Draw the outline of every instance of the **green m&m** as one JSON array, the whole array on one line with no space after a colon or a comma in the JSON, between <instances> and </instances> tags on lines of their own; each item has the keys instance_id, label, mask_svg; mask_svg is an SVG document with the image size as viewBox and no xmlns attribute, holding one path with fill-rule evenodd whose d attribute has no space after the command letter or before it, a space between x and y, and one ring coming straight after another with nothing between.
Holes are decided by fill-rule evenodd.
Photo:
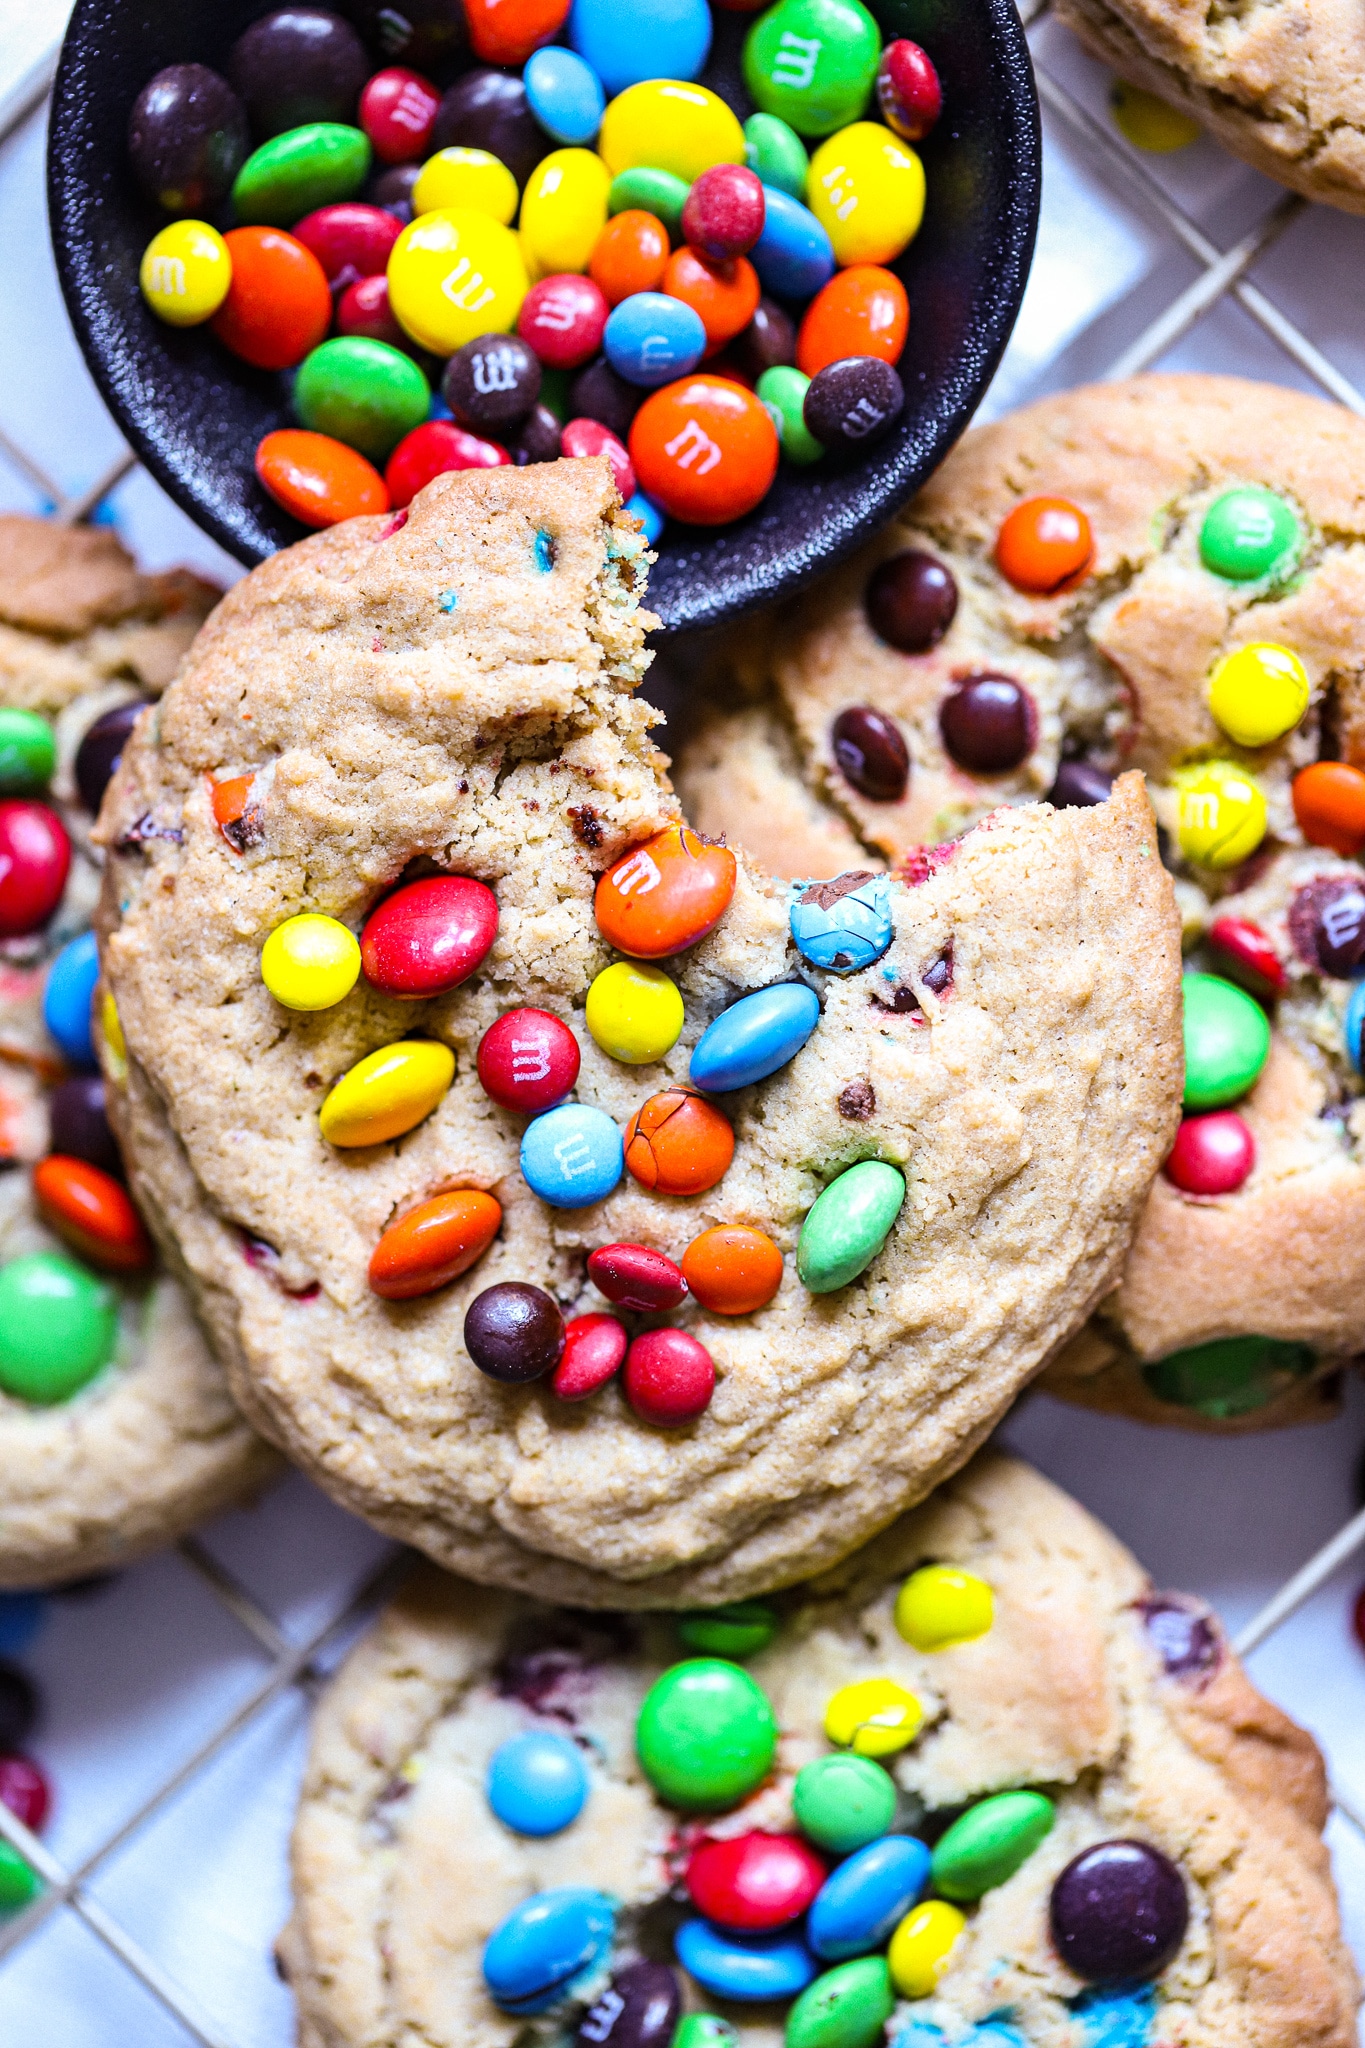
<instances>
[{"instance_id":1,"label":"green m&m","mask_svg":"<svg viewBox=\"0 0 1365 2048\"><path fill-rule=\"evenodd\" d=\"M884 2029L896 2002L885 1956L861 1956L825 1972L806 1988L787 2013L784 2048L878 2048L885 2038Z\"/></svg>"},{"instance_id":2,"label":"green m&m","mask_svg":"<svg viewBox=\"0 0 1365 2048\"><path fill-rule=\"evenodd\" d=\"M1053 1802L1044 1795L1030 1790L1016 1790L987 1797L958 1818L941 1837L933 1852L931 1876L933 1888L950 1901L971 1901L1007 1881L1048 1834L1056 1817Z\"/></svg>"},{"instance_id":3,"label":"green m&m","mask_svg":"<svg viewBox=\"0 0 1365 2048\"><path fill-rule=\"evenodd\" d=\"M805 1217L798 1245L797 1270L802 1284L812 1293L827 1293L846 1285L859 1275L879 1252L905 1200L906 1182L898 1169L882 1161L863 1161L846 1170L823 1191Z\"/></svg>"},{"instance_id":4,"label":"green m&m","mask_svg":"<svg viewBox=\"0 0 1365 2048\"><path fill-rule=\"evenodd\" d=\"M744 124L746 163L763 184L783 191L803 202L810 159L800 138L788 124L773 114L759 112L752 115Z\"/></svg>"},{"instance_id":5,"label":"green m&m","mask_svg":"<svg viewBox=\"0 0 1365 2048\"><path fill-rule=\"evenodd\" d=\"M756 394L767 410L777 431L783 455L795 465L804 466L821 459L825 453L824 447L810 432L805 423L804 412L805 397L811 381L800 369L790 365L775 365L763 372L756 386Z\"/></svg>"},{"instance_id":6,"label":"green m&m","mask_svg":"<svg viewBox=\"0 0 1365 2048\"><path fill-rule=\"evenodd\" d=\"M1203 566L1228 581L1255 581L1290 568L1302 545L1301 525L1293 509L1278 495L1260 486L1241 486L1220 494L1205 514L1198 541Z\"/></svg>"},{"instance_id":7,"label":"green m&m","mask_svg":"<svg viewBox=\"0 0 1365 2048\"><path fill-rule=\"evenodd\" d=\"M327 340L307 354L297 373L292 399L301 426L334 437L381 465L404 436L428 418L431 394L424 374L412 358L386 343L358 335Z\"/></svg>"},{"instance_id":8,"label":"green m&m","mask_svg":"<svg viewBox=\"0 0 1365 2048\"><path fill-rule=\"evenodd\" d=\"M671 2048L733 2048L739 2039L738 2030L729 2022L713 2014L695 2013L684 2016L671 2042Z\"/></svg>"},{"instance_id":9,"label":"green m&m","mask_svg":"<svg viewBox=\"0 0 1365 2048\"><path fill-rule=\"evenodd\" d=\"M67 1399L92 1379L112 1358L117 1338L118 1308L113 1289L66 1256L38 1252L21 1257L0 1268L0 1391L32 1403L47 1406Z\"/></svg>"},{"instance_id":10,"label":"green m&m","mask_svg":"<svg viewBox=\"0 0 1365 2048\"><path fill-rule=\"evenodd\" d=\"M1183 976L1185 1075L1184 1106L1192 1111L1220 1108L1237 1100L1254 1085L1264 1066L1270 1049L1270 1026L1265 1013L1249 994L1218 976L1189 972Z\"/></svg>"},{"instance_id":11,"label":"green m&m","mask_svg":"<svg viewBox=\"0 0 1365 2048\"><path fill-rule=\"evenodd\" d=\"M1316 1362L1314 1353L1307 1345L1255 1335L1244 1335L1212 1340L1177 1352L1143 1367L1143 1380L1155 1397L1220 1421L1256 1411L1311 1373Z\"/></svg>"},{"instance_id":12,"label":"green m&m","mask_svg":"<svg viewBox=\"0 0 1365 2048\"><path fill-rule=\"evenodd\" d=\"M662 1798L675 1805L700 1810L718 1810L738 1803L760 1784L773 1766L778 1730L770 1703L755 1681L731 1661L698 1657L673 1666L656 1681L643 1702L637 1725L637 1752L645 1773Z\"/></svg>"},{"instance_id":13,"label":"green m&m","mask_svg":"<svg viewBox=\"0 0 1365 2048\"><path fill-rule=\"evenodd\" d=\"M766 1647L774 1639L779 1627L778 1615L766 1603L752 1600L679 1615L676 1625L679 1638L689 1649L733 1659L749 1656Z\"/></svg>"},{"instance_id":14,"label":"green m&m","mask_svg":"<svg viewBox=\"0 0 1365 2048\"><path fill-rule=\"evenodd\" d=\"M800 136L823 137L856 121L863 112L875 78L881 52L881 35L875 19L858 0L780 0L760 15L746 37L743 53L743 78L759 110L783 120Z\"/></svg>"},{"instance_id":15,"label":"green m&m","mask_svg":"<svg viewBox=\"0 0 1365 2048\"><path fill-rule=\"evenodd\" d=\"M682 212L690 187L683 179L668 171L647 166L638 166L621 171L613 180L608 191L608 212L613 216L622 211L641 210L652 214L661 221L675 243L682 240Z\"/></svg>"},{"instance_id":16,"label":"green m&m","mask_svg":"<svg viewBox=\"0 0 1365 2048\"><path fill-rule=\"evenodd\" d=\"M44 788L53 774L56 763L56 750L52 729L47 720L33 711L0 707L0 797L23 795Z\"/></svg>"},{"instance_id":17,"label":"green m&m","mask_svg":"<svg viewBox=\"0 0 1365 2048\"><path fill-rule=\"evenodd\" d=\"M361 188L369 171L372 152L368 136L359 128L340 123L316 122L291 129L267 141L246 159L232 187L232 203L237 223L290 227L305 215L321 207L353 197Z\"/></svg>"},{"instance_id":18,"label":"green m&m","mask_svg":"<svg viewBox=\"0 0 1365 2048\"><path fill-rule=\"evenodd\" d=\"M16 1912L31 1902L42 1889L42 1883L37 1874L14 1847L6 1841L0 1840L0 1912Z\"/></svg>"},{"instance_id":19,"label":"green m&m","mask_svg":"<svg viewBox=\"0 0 1365 2048\"><path fill-rule=\"evenodd\" d=\"M897 1805L895 1782L877 1761L847 1752L819 1757L801 1768L793 1785L793 1811L799 1829L817 1846L841 1856L876 1840L889 1831Z\"/></svg>"}]
</instances>

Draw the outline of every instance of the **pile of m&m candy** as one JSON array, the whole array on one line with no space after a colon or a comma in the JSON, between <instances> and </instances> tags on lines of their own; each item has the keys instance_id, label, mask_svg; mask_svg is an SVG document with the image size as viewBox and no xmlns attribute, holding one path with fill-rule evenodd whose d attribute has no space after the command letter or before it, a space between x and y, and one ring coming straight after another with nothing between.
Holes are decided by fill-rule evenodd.
<instances>
[{"instance_id":1,"label":"pile of m&m candy","mask_svg":"<svg viewBox=\"0 0 1365 2048\"><path fill-rule=\"evenodd\" d=\"M813 986L793 978L738 998L705 1029L690 1055L689 1080L649 1095L622 1130L603 1108L569 1099L579 1076L582 1050L570 1025L549 1011L524 1006L505 1013L482 1036L475 1061L478 1080L492 1102L528 1118L520 1144L520 1173L534 1193L553 1208L580 1209L608 1198L626 1173L653 1194L687 1197L717 1186L736 1149L732 1125L715 1099L764 1081L790 1063L818 1026L822 1006ZM660 964L701 941L725 916L737 883L735 854L676 824L630 850L600 876L593 901L599 932L621 956L593 979L583 1011L587 1031L606 1056L626 1066L657 1063L675 1046L686 1020L682 990ZM400 1001L447 995L478 970L497 937L498 905L492 891L472 877L446 876L404 884L372 910L358 937L341 921L312 912L295 915L270 933L260 954L263 983L285 1009L326 1010L345 1000L359 980ZM559 1399L584 1400L621 1371L623 1392L638 1417L662 1428L690 1423L710 1404L717 1376L706 1347L681 1327L650 1327L632 1337L618 1316L596 1311L565 1321L553 1296L537 1285L508 1280L488 1287L471 1302L463 1325L467 1354L482 1372L509 1385L546 1379ZM773 1300L784 1278L784 1254L764 1230L723 1223L700 1232L678 1260L635 1242L601 1245L587 1259L587 1276L612 1307L646 1317L670 1313L690 1297L712 1315L747 1316ZM455 1079L455 1054L437 1038L405 1037L367 1054L334 1083L319 1109L319 1134L331 1147L379 1146L412 1130L437 1108ZM379 1239L369 1263L369 1286L383 1300L402 1301L429 1295L471 1269L497 1238L502 1206L486 1189L445 1189L400 1214ZM810 1293L829 1293L854 1281L880 1252L905 1202L906 1180L898 1167L870 1158L840 1171L805 1215L795 1259L798 1280ZM793 941L803 961L826 972L849 973L874 963L894 938L888 878L858 874L798 889L789 913ZM221 782L213 799L223 837L240 852L240 820L250 814L246 792L220 804Z\"/></svg>"},{"instance_id":2,"label":"pile of m&m candy","mask_svg":"<svg viewBox=\"0 0 1365 2048\"><path fill-rule=\"evenodd\" d=\"M778 0L758 14L743 43L744 119L700 80L713 42L709 0L450 0L445 74L468 39L480 62L443 91L422 72L390 64L376 71L351 23L319 8L288 7L254 22L229 50L225 76L196 62L171 65L146 84L131 113L128 148L139 187L174 219L147 244L140 283L153 313L179 328L208 323L227 349L263 371L291 371L295 427L267 434L256 453L259 480L283 507L310 527L401 506L441 471L604 453L651 540L667 516L705 527L728 523L760 503L780 467L865 450L891 429L905 402L897 368L911 315L904 285L889 268L920 227L926 182L915 148L940 115L941 85L926 52L904 37L887 42L862 0Z\"/></svg>"},{"instance_id":3,"label":"pile of m&m candy","mask_svg":"<svg viewBox=\"0 0 1365 2048\"><path fill-rule=\"evenodd\" d=\"M104 1085L96 1070L91 1014L99 968L94 934L86 930L59 948L47 969L43 997L43 1020L61 1058L47 1102L50 1150L32 1170L32 1196L42 1221L79 1256L36 1251L0 1265L0 1392L40 1406L68 1400L109 1364L117 1348L120 1302L105 1275L137 1275L152 1264L151 1243L124 1184L118 1151L104 1114ZM60 909L72 855L70 839L57 809L45 797L57 760L49 721L31 711L3 707L0 711L0 937L38 940ZM135 701L105 712L84 734L73 765L82 806L94 814L141 704ZM105 1004L105 1033L116 1041L119 1026L111 1004Z\"/></svg>"},{"instance_id":4,"label":"pile of m&m candy","mask_svg":"<svg viewBox=\"0 0 1365 2048\"><path fill-rule=\"evenodd\" d=\"M706 1817L731 1812L770 1783L777 1764L778 1722L764 1690L738 1661L768 1646L781 1625L772 1607L755 1601L679 1617L678 1633L692 1655L666 1669L646 1693L635 1727L636 1757L657 1797L687 1818L678 1835L687 1911L673 1936L675 1958L704 1995L755 2007L786 2001L785 2048L881 2048L899 1999L909 2001L894 2035L897 2048L938 2048L948 2039L929 2008L977 1903L1023 1868L1055 1825L1054 1799L1030 1787L980 1797L924 1839L912 1830L888 1760L914 1743L927 1718L919 1697L890 1676L861 1678L834 1691L824 1710L828 1751L803 1765L791 1785L791 1830L707 1833ZM574 2039L597 2048L720 2048L738 2036L718 2015L682 2012L681 1987L671 1964L639 1956L610 1967L619 1938L616 1901L585 1883L532 1893L496 1927L483 1950L484 1984L500 2009L516 2016L560 2012L574 1997L588 2002ZM1093 2018L1103 2004L1107 2041L1145 2041L1156 1998L1150 1984L1179 1951L1189 1920L1185 1880L1169 1856L1146 1840L1098 1839L1070 1859L1048 1888L1048 1935L1055 1954L1088 1988L1069 2002L1078 2017ZM490 1760L485 1785L491 1812L514 1834L540 1839L569 1829L593 1800L592 1740L539 1728L504 1740ZM994 1626L995 1594L981 1577L948 1564L924 1564L897 1590L895 1628L916 1651L934 1655L981 1638ZM1166 1600L1142 1616L1169 1672L1202 1678L1209 1660L1171 1664L1189 1651L1199 1620ZM965 2048L1022 2048L1024 2036L1005 2013L951 2036Z\"/></svg>"}]
</instances>

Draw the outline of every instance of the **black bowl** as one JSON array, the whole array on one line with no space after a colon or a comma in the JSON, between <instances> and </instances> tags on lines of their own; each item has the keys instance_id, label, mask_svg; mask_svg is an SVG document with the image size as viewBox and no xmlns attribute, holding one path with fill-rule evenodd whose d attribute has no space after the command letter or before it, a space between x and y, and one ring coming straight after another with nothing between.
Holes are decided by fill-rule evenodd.
<instances>
[{"instance_id":1,"label":"black bowl","mask_svg":"<svg viewBox=\"0 0 1365 2048\"><path fill-rule=\"evenodd\" d=\"M910 497L965 428L997 364L1018 310L1032 253L1040 195L1040 130L1030 61L1014 0L873 0L889 32L914 35L933 56L944 82L946 115L923 148L929 201L921 233L894 266L907 285L913 313L901 369L908 405L895 431L858 463L782 472L766 500L748 517L722 530L669 526L651 577L649 601L669 630L710 625L789 592L850 551ZM91 372L126 436L153 475L200 525L239 559L253 565L304 532L264 494L253 472L253 452L264 433L290 423L284 382L229 355L206 329L174 330L154 319L141 297L137 276L143 248L165 219L137 191L125 154L129 111L144 82L171 62L197 60L221 69L232 41L270 0L76 0L60 60L49 130L49 205L56 258L68 307ZM750 16L717 14L716 48L704 79L747 115L736 55Z\"/></svg>"}]
</instances>

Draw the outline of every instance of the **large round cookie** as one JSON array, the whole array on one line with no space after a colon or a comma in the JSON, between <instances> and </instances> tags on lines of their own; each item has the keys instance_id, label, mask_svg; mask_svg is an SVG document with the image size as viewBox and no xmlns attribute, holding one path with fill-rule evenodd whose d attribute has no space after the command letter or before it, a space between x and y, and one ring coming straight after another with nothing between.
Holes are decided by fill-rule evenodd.
<instances>
[{"instance_id":1,"label":"large round cookie","mask_svg":"<svg viewBox=\"0 0 1365 2048\"><path fill-rule=\"evenodd\" d=\"M189 576L144 578L111 532L0 516L0 704L38 712L54 722L58 762L51 795L72 839L73 862L62 904L42 932L0 943L0 1264L37 1252L70 1252L43 1224L33 1201L29 1170L49 1149L48 1102L64 1071L61 1053L44 1028L41 996L54 953L87 925L99 889L98 867L88 841L93 820L78 801L72 764L83 733L105 711L161 692L218 594ZM160 1271L143 1280L110 1280L119 1298L119 1339L110 1365L71 1399L45 1407L0 1394L0 1586L49 1584L121 1566L257 1489L277 1470L277 1459L240 1417L179 1285Z\"/></svg>"},{"instance_id":2,"label":"large round cookie","mask_svg":"<svg viewBox=\"0 0 1365 2048\"><path fill-rule=\"evenodd\" d=\"M1137 781L1088 814L1006 809L919 884L893 890L894 941L872 969L842 977L805 968L790 944L786 896L741 867L733 903L711 935L667 964L686 1004L681 1040L661 1063L630 1067L605 1057L583 1026L585 992L611 956L593 915L597 875L677 815L635 686L644 668L643 546L599 462L442 477L417 498L406 522L357 521L281 554L234 590L122 763L101 826L110 845L104 957L131 1053L128 1087L116 1106L146 1209L187 1272L249 1414L340 1500L467 1574L594 1605L671 1605L794 1580L851 1548L957 1465L1110 1284L1170 1131L1179 1081L1175 913ZM550 1209L517 1169L524 1120L492 1104L472 1057L482 1033L512 1006L533 1003L572 1021L583 1052L576 1097L623 1124L650 1095L680 1080L704 1024L742 995L800 972L824 1003L818 1029L773 1079L720 1098L736 1134L734 1164L709 1194L658 1196L628 1178L595 1207ZM525 1280L551 1288L568 1313L606 1307L585 1278L585 1254L623 1240L679 1256L701 1229L721 1221L770 1231L786 1258L780 1293L749 1317L681 1311L720 1375L709 1409L672 1433L641 1423L614 1384L573 1407L539 1384L502 1386L476 1372L462 1344L465 1308L489 1284ZM401 1004L361 981L338 1006L310 1017L282 1010L261 984L261 944L290 912L322 910L355 926L415 860L480 877L498 894L500 934L478 973L448 997ZM417 1030L454 1049L455 1081L428 1120L399 1141L340 1152L322 1140L317 1107L356 1059ZM503 1206L501 1236L463 1280L407 1304L382 1301L366 1284L371 1252L392 1217L448 1185L489 1189ZM806 1212L832 1176L869 1158L902 1167L911 1189L884 1249L852 1284L816 1298L798 1282L793 1255ZM209 779L253 772L257 794L240 851L213 825Z\"/></svg>"},{"instance_id":3,"label":"large round cookie","mask_svg":"<svg viewBox=\"0 0 1365 2048\"><path fill-rule=\"evenodd\" d=\"M1308 196L1357 214L1365 212L1365 21L1351 0L1253 0L1246 7L1211 8L1196 0L1057 0L1055 11L1092 51L1129 82L1155 93L1194 118L1233 153L1263 173Z\"/></svg>"},{"instance_id":4,"label":"large round cookie","mask_svg":"<svg viewBox=\"0 0 1365 2048\"><path fill-rule=\"evenodd\" d=\"M1305 847L1290 798L1293 774L1322 754L1365 763L1365 424L1340 408L1281 389L1221 378L1154 376L1052 397L968 436L920 496L870 548L751 641L741 665L751 705L715 711L683 753L676 775L685 805L701 830L727 829L780 875L903 862L920 842L952 836L993 804L1028 802L1051 789L1062 755L1145 770L1176 880L1191 965L1237 976L1238 965L1206 941L1215 920L1241 917L1259 925L1283 975L1270 1059L1240 1112L1255 1136L1256 1167L1237 1193L1195 1198L1158 1179L1119 1291L1047 1380L1057 1390L1146 1417L1237 1429L1331 1412L1322 1380L1365 1344L1365 1114L1341 1030L1350 987L1290 934L1290 912L1302 886L1319 876L1361 872L1326 849ZM1208 708L1209 675L1223 654L1257 641L1285 644L1303 660L1312 690L1307 716L1278 743L1240 749L1218 730ZM1270 832L1250 861L1219 871L1181 857L1175 773L1214 754L1249 769L1265 793ZM1016 503L1054 493L1085 509L1097 546L1092 571L1058 596L1025 596L1004 580L993 558L997 532ZM1024 686L1037 710L1036 744L1012 775L968 775L945 752L938 712L962 677L1004 672ZM1204 567L1198 543L1205 513L1225 491L1244 484L1267 487L1295 510L1302 544L1283 574L1236 583ZM949 566L960 596L952 626L929 653L898 653L871 629L863 600L876 566L914 547ZM842 776L831 751L832 720L858 703L874 705L896 721L913 761L906 797L871 803ZM1242 1336L1267 1340L1232 1357L1189 1350Z\"/></svg>"},{"instance_id":5,"label":"large round cookie","mask_svg":"<svg viewBox=\"0 0 1365 2048\"><path fill-rule=\"evenodd\" d=\"M836 1571L774 1603L782 1619L775 1641L746 1664L774 1708L780 1733L774 1772L745 1803L709 1820L662 1805L637 1762L634 1727L647 1687L683 1651L666 1623L560 1612L423 1571L351 1657L319 1708L293 1841L294 1913L279 1950L299 2007L302 2048L506 2048L616 2040L599 2019L574 2032L601 1979L536 2021L499 2012L480 1977L483 1946L504 1917L536 1891L593 1885L619 1901L614 1952L600 1975L642 1953L672 1963L674 1930L691 1912L682 1878L690 1854L706 1839L792 1831L794 1774L830 1748L822 1729L827 1700L850 1682L889 1677L927 1708L919 1739L880 1760L901 1789L896 1828L934 1840L956 1810L1008 1788L1037 1787L1056 1803L1054 1825L1014 1874L974 1904L933 1998L899 2003L885 2036L892 2044L1143 2048L1349 2048L1359 1988L1341 1937L1322 1828L1327 1808L1324 1769L1311 1739L1252 1689L1208 1610L1181 1595L1155 1594L1135 1560L1069 1498L1024 1465L988 1453ZM1188 1934L1168 1967L1110 2007L1062 1962L1048 1935L1048 1898L1056 1875L1083 1848L1114 1837L1150 1844L1176 1864L1189 1902ZM539 1841L513 1833L490 1812L484 1780L500 1744L533 1728L570 1735L586 1761L590 1790L579 1819ZM896 1592L909 1573L930 1563L963 1570L991 1586L995 1613L987 1634L930 1652L913 1650L892 1619ZM778 2048L783 2009L721 2002L681 1974L687 2006L726 2014L745 2048Z\"/></svg>"}]
</instances>

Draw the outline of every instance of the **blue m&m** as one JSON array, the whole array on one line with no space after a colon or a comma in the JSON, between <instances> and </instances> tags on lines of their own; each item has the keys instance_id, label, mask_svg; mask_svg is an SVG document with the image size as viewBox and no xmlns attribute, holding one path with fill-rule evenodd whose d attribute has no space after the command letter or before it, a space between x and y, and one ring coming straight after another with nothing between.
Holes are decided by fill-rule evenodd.
<instances>
[{"instance_id":1,"label":"blue m&m","mask_svg":"<svg viewBox=\"0 0 1365 2048\"><path fill-rule=\"evenodd\" d=\"M712 36L712 16L706 0L652 0L644 16L632 0L575 0L567 23L570 43L595 71L610 97L621 93L633 85L652 80L692 80L698 77L710 52Z\"/></svg>"},{"instance_id":2,"label":"blue m&m","mask_svg":"<svg viewBox=\"0 0 1365 2048\"><path fill-rule=\"evenodd\" d=\"M931 1856L926 1844L913 1836L888 1835L851 1854L829 1877L809 1908L806 1939L818 1955L830 1960L840 1960L876 1949L887 1941L902 1918L918 1900L929 1880Z\"/></svg>"},{"instance_id":3,"label":"blue m&m","mask_svg":"<svg viewBox=\"0 0 1365 2048\"><path fill-rule=\"evenodd\" d=\"M779 188L764 184L765 220L762 234L748 255L765 290L781 298L804 300L815 295L834 273L835 263L833 247L825 228L808 208Z\"/></svg>"},{"instance_id":4,"label":"blue m&m","mask_svg":"<svg viewBox=\"0 0 1365 2048\"><path fill-rule=\"evenodd\" d=\"M796 884L790 912L790 932L801 956L819 968L840 973L852 973L873 964L888 948L895 933L890 907L890 880L885 874L852 873L827 882Z\"/></svg>"},{"instance_id":5,"label":"blue m&m","mask_svg":"<svg viewBox=\"0 0 1365 2048\"><path fill-rule=\"evenodd\" d=\"M70 1065L90 1067L95 1063L91 1023L91 1004L100 969L94 932L85 931L60 950L50 968L43 1001L44 1024Z\"/></svg>"},{"instance_id":6,"label":"blue m&m","mask_svg":"<svg viewBox=\"0 0 1365 2048\"><path fill-rule=\"evenodd\" d=\"M708 1092L727 1092L758 1082L779 1070L795 1056L815 1029L820 1017L819 999L804 983L781 983L738 1000L710 1025L692 1052L689 1077L695 1086Z\"/></svg>"},{"instance_id":7,"label":"blue m&m","mask_svg":"<svg viewBox=\"0 0 1365 2048\"><path fill-rule=\"evenodd\" d=\"M502 1743L491 1758L486 1783L488 1801L497 1818L513 1831L533 1838L557 1834L579 1816L588 1795L588 1777L581 1753L569 1738L552 1730L529 1730Z\"/></svg>"},{"instance_id":8,"label":"blue m&m","mask_svg":"<svg viewBox=\"0 0 1365 2048\"><path fill-rule=\"evenodd\" d=\"M605 1894L585 1887L563 1887L535 1894L509 1913L490 1938L483 1955L483 1973L488 1990L501 2009L516 2016L540 2014L568 1994L595 1970L609 1951L615 1929L615 1905Z\"/></svg>"},{"instance_id":9,"label":"blue m&m","mask_svg":"<svg viewBox=\"0 0 1365 2048\"><path fill-rule=\"evenodd\" d=\"M522 1175L535 1194L554 1207L581 1208L606 1198L618 1184L624 1169L624 1148L621 1130L603 1110L587 1105L567 1103L532 1120L523 1136L520 1157Z\"/></svg>"},{"instance_id":10,"label":"blue m&m","mask_svg":"<svg viewBox=\"0 0 1365 2048\"><path fill-rule=\"evenodd\" d=\"M761 2002L798 1995L817 1975L818 1965L799 1933L785 1927L772 1934L743 1937L728 1932L701 1918L686 1920L675 1934L675 1951L679 1962L707 1992L741 2002Z\"/></svg>"},{"instance_id":11,"label":"blue m&m","mask_svg":"<svg viewBox=\"0 0 1365 2048\"><path fill-rule=\"evenodd\" d=\"M707 346L706 329L698 312L681 300L659 292L635 292L615 306L606 321L602 343L609 365L626 381L639 387L656 388L684 376L700 362Z\"/></svg>"},{"instance_id":12,"label":"blue m&m","mask_svg":"<svg viewBox=\"0 0 1365 2048\"><path fill-rule=\"evenodd\" d=\"M553 138L565 146L587 144L597 135L606 103L602 83L591 65L575 52L555 45L536 50L526 63L523 74L527 103L538 124Z\"/></svg>"}]
</instances>

